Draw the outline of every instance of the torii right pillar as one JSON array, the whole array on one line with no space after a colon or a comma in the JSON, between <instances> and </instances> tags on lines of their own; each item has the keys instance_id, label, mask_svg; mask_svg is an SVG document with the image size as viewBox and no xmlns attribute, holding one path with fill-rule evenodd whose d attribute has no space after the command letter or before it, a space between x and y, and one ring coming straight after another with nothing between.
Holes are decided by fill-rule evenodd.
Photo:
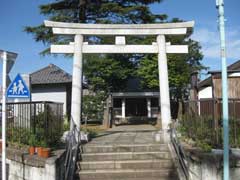
<instances>
[{"instance_id":1,"label":"torii right pillar","mask_svg":"<svg viewBox=\"0 0 240 180\"><path fill-rule=\"evenodd\" d=\"M160 98L161 112L161 120L163 135L163 141L165 142L169 142L170 140L170 136L168 132L171 121L171 117L170 100L169 86L168 75L167 55L166 52L166 43L165 36L163 35L159 35L157 36L158 52L158 61L159 81Z\"/></svg>"}]
</instances>

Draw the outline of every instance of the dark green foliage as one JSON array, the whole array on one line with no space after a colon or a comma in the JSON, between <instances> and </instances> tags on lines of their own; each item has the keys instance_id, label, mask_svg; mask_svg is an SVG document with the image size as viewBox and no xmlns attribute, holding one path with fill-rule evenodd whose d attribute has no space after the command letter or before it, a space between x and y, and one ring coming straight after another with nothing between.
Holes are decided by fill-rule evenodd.
<instances>
[{"instance_id":1,"label":"dark green foliage","mask_svg":"<svg viewBox=\"0 0 240 180\"><path fill-rule=\"evenodd\" d=\"M37 114L34 120L35 122L32 121L30 129L29 127L19 127L13 123L9 126L8 124L7 131L7 140L12 143L16 143L20 145L22 144L26 145L30 145L48 147L55 147L60 143L60 139L63 133L63 129L60 121L57 121L57 118L52 111L50 107L49 106L46 110Z\"/></svg>"},{"instance_id":2,"label":"dark green foliage","mask_svg":"<svg viewBox=\"0 0 240 180\"><path fill-rule=\"evenodd\" d=\"M205 151L209 151L213 148L223 148L223 129L222 124L219 124L218 127L214 127L214 121L212 117L213 116L199 116L195 114L186 114L181 117L180 123L180 127L179 125L178 130L180 132L182 136L186 138L191 139L194 141L196 146L201 148ZM230 147L235 148L239 148L240 146L240 134L239 130L240 126L240 122L239 120L234 118L230 118L229 121L229 139Z\"/></svg>"},{"instance_id":3,"label":"dark green foliage","mask_svg":"<svg viewBox=\"0 0 240 180\"><path fill-rule=\"evenodd\" d=\"M174 22L178 22L182 21L176 18L169 20L166 14L153 14L150 10L149 5L162 2L162 0L119 0L115 1L111 0L60 0L48 4L40 5L40 13L46 16L49 20L66 22L85 23L106 23L116 24L120 23L129 24ZM157 60L156 55L144 55L140 54L130 55L84 55L84 62L83 73L85 76L90 89L96 92L103 91L106 93L113 91L120 91L125 89L127 80L132 77L139 77L142 81L142 87L150 89L158 89L158 77ZM171 41L174 44L188 44L190 47L190 53L187 55L168 55L169 76L172 96L175 99L182 99L185 94L190 77L190 73L196 70L200 70L204 67L201 64L202 56L198 42L194 41L189 38L192 33L191 29L186 36L181 36L167 37L167 41ZM43 26L43 24L35 27L26 27L25 31L32 34L36 41L40 41L47 45L52 44L65 44L73 41L73 37L69 36L60 36L53 35L50 29ZM127 44L150 44L156 41L156 37L154 36L147 37L143 36L137 37L131 36L127 38ZM114 44L114 37L108 37L104 36L92 37L87 36L84 40L94 44ZM49 53L49 49L45 49L41 54L45 54Z\"/></svg>"},{"instance_id":4,"label":"dark green foliage","mask_svg":"<svg viewBox=\"0 0 240 180\"><path fill-rule=\"evenodd\" d=\"M7 141L12 143L23 144L28 145L29 143L29 138L31 134L31 131L29 129L25 128L17 127L13 127L15 128L7 128Z\"/></svg>"},{"instance_id":5,"label":"dark green foliage","mask_svg":"<svg viewBox=\"0 0 240 180\"><path fill-rule=\"evenodd\" d=\"M105 93L103 92L98 92L97 94L93 95L87 95L83 97L83 119L86 120L90 120L101 121L103 116L104 109L102 108L104 107Z\"/></svg>"},{"instance_id":6,"label":"dark green foliage","mask_svg":"<svg viewBox=\"0 0 240 180\"><path fill-rule=\"evenodd\" d=\"M189 45L189 54L168 54L168 63L169 77L170 91L172 99L176 100L188 98L186 97L191 73L195 71L199 71L205 68L201 63L203 56L200 50L201 48L198 42L195 41L190 38L193 30L189 30L187 35L181 36L173 36L175 37L168 36L166 39L167 42L171 42L171 44L176 45ZM138 76L140 76L142 80L142 86L154 89L159 89L158 72L158 64L157 55L146 55L141 61L139 67L137 71ZM174 19L170 22L182 22L178 19Z\"/></svg>"},{"instance_id":7,"label":"dark green foliage","mask_svg":"<svg viewBox=\"0 0 240 180\"><path fill-rule=\"evenodd\" d=\"M127 58L124 59L124 55L119 57L117 55L115 60L114 57L113 57L102 55L103 56L91 55L87 57L86 58L84 66L86 68L84 69L84 73L87 78L87 82L90 86L90 88L94 91L101 91L108 92L116 90L123 90L125 87L125 83L128 76L132 74L132 70L134 69L133 63L129 62Z\"/></svg>"},{"instance_id":8,"label":"dark green foliage","mask_svg":"<svg viewBox=\"0 0 240 180\"><path fill-rule=\"evenodd\" d=\"M168 17L165 15L156 15L152 14L150 10L148 5L156 2L160 2L163 0L144 0L120 0L116 1L108 0L60 0L55 2L47 4L42 5L39 7L40 13L46 16L49 20L56 21L64 22L85 23L126 23L124 24L148 23L159 22L164 20ZM36 41L41 41L46 44L53 43L57 43L59 44L69 42L73 40L73 37L59 36L53 36L50 28L45 27L42 23L41 25L33 27L29 26L25 27L25 31L32 34ZM45 49L42 54L49 53Z\"/></svg>"},{"instance_id":9,"label":"dark green foliage","mask_svg":"<svg viewBox=\"0 0 240 180\"><path fill-rule=\"evenodd\" d=\"M36 146L38 142L37 141L36 135L34 133L30 133L30 135L28 139L28 145L32 146Z\"/></svg>"},{"instance_id":10,"label":"dark green foliage","mask_svg":"<svg viewBox=\"0 0 240 180\"><path fill-rule=\"evenodd\" d=\"M40 13L46 16L49 20L66 22L85 23L126 23L124 24L149 23L162 22L166 20L167 16L165 15L155 15L150 11L149 6L151 3L161 2L161 0L120 0L116 1L108 0L62 0L40 6ZM118 90L124 89L128 78L134 75L137 67L138 61L142 56L140 55L84 55L84 74L89 85L95 91L102 91L109 92L117 89ZM34 27L25 27L25 31L33 35L34 39L38 42L40 41L47 45L52 44L64 44L73 41L73 37L67 36L57 36L53 35L50 29L41 24L41 25ZM85 37L85 40L91 43L103 43L112 44L114 41L114 37ZM144 37L128 37L127 42L131 44L139 42L144 43ZM49 49L44 49L41 54L45 54L49 53Z\"/></svg>"},{"instance_id":11,"label":"dark green foliage","mask_svg":"<svg viewBox=\"0 0 240 180\"><path fill-rule=\"evenodd\" d=\"M237 118L230 117L229 120L229 142L231 145L231 147L238 148L240 148L240 130L239 132L240 126L240 120Z\"/></svg>"},{"instance_id":12,"label":"dark green foliage","mask_svg":"<svg viewBox=\"0 0 240 180\"><path fill-rule=\"evenodd\" d=\"M59 144L60 143L60 139L63 133L63 122L60 120L59 122L59 117L56 116L52 110L51 107L46 105L46 109L42 112L37 115L35 119L36 123L35 127L35 134L39 144L41 144L47 146L55 146Z\"/></svg>"}]
</instances>

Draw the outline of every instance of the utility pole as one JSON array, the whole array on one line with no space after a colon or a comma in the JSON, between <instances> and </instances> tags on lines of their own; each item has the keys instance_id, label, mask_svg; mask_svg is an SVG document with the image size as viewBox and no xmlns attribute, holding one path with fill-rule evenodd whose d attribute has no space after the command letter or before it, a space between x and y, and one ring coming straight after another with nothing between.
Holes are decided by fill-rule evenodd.
<instances>
[{"instance_id":1,"label":"utility pole","mask_svg":"<svg viewBox=\"0 0 240 180\"><path fill-rule=\"evenodd\" d=\"M6 176L6 127L7 111L6 104L7 100L6 96L7 80L8 73L9 73L14 63L17 56L17 54L1 50L0 49L0 54L3 61L3 64L2 69L3 67L2 76L2 163L2 180L6 180L7 179Z\"/></svg>"},{"instance_id":2,"label":"utility pole","mask_svg":"<svg viewBox=\"0 0 240 180\"><path fill-rule=\"evenodd\" d=\"M223 122L223 146L224 150L223 161L223 176L224 180L229 180L229 126L228 107L228 91L227 72L226 53L225 31L225 27L224 8L224 0L216 0L216 6L218 10L219 16L219 26L221 45L221 49L222 69L222 96Z\"/></svg>"}]
</instances>

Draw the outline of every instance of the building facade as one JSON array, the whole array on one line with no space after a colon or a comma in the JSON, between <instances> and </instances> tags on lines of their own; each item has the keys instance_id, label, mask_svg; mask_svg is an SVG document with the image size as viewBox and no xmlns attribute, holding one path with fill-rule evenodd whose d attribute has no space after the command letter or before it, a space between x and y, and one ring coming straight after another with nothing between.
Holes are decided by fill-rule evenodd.
<instances>
[{"instance_id":1,"label":"building facade","mask_svg":"<svg viewBox=\"0 0 240 180\"><path fill-rule=\"evenodd\" d=\"M111 94L113 111L112 116L114 123L114 124L131 123L142 123L153 122L157 120L159 113L159 92L120 92L118 93L113 93Z\"/></svg>"}]
</instances>

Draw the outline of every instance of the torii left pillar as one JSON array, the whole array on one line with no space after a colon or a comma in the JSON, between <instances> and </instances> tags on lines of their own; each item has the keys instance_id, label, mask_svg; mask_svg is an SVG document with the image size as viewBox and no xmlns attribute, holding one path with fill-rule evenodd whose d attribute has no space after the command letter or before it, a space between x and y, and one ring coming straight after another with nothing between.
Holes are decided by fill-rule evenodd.
<instances>
[{"instance_id":1,"label":"torii left pillar","mask_svg":"<svg viewBox=\"0 0 240 180\"><path fill-rule=\"evenodd\" d=\"M83 35L77 34L74 39L74 49L73 68L73 73L72 78L73 76L72 83L72 92L71 111L71 119L72 119L71 124L71 128L72 130L75 124L77 128L79 130L80 130L81 122L82 102L82 80L83 72L82 74L83 58L82 50L83 40Z\"/></svg>"}]
</instances>

